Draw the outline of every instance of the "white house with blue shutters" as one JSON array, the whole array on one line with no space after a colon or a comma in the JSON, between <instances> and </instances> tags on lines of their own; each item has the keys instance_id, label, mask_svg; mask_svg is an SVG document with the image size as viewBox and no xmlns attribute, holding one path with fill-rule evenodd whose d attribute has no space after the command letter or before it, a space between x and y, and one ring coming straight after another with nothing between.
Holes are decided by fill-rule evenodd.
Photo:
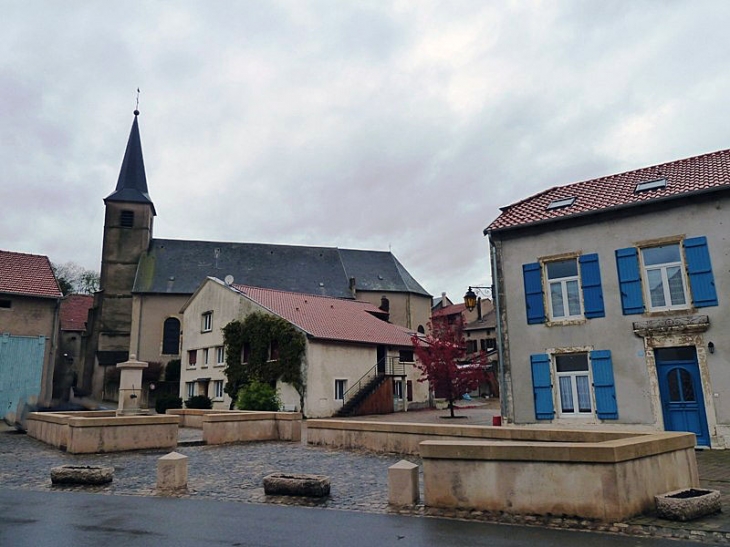
<instances>
[{"instance_id":1,"label":"white house with blue shutters","mask_svg":"<svg viewBox=\"0 0 730 547\"><path fill-rule=\"evenodd\" d=\"M503 421L510 424L546 424L552 427L605 427L621 429L693 431L700 446L730 447L730 233L730 149L620 174L549 189L502 209L501 215L484 230L489 237L497 309Z\"/></svg>"}]
</instances>

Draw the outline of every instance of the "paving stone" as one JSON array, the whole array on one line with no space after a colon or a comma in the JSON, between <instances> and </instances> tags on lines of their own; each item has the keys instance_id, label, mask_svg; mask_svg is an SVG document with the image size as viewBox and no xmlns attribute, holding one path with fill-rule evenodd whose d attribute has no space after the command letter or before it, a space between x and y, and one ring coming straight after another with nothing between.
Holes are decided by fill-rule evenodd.
<instances>
[{"instance_id":1,"label":"paving stone","mask_svg":"<svg viewBox=\"0 0 730 547\"><path fill-rule=\"evenodd\" d=\"M541 526L567 527L626 534L629 527L637 534L688 539L708 544L730 544L730 512L720 513L686 523L675 523L657 518L655 514L644 515L623 523L611 523L530 515L514 515L476 511L441 510L417 505L411 508L393 508L388 506L388 467L401 460L402 456L361 451L342 451L287 442L261 442L214 446L181 446L176 450L189 458L188 490L166 495L182 498L203 498L248 503L269 503L384 513L395 513L423 517L429 516ZM4 431L0 428L0 487L36 490L52 490L48 469L62 465L96 465L114 468L114 482L105 485L93 486L57 485L54 490L93 492L106 495L160 496L156 490L156 461L168 451L141 451L109 454L77 455L68 454L12 430ZM281 496L266 496L261 485L265 476L277 471L329 475L332 485L330 496L322 500ZM730 499L730 450L705 450L697 453L698 466L702 487L721 490L723 504ZM409 417L418 414L418 422L428 422L437 413L411 412ZM482 420L478 409L466 409L474 423ZM409 461L420 465L420 458L406 456ZM423 492L422 473L420 487Z\"/></svg>"}]
</instances>

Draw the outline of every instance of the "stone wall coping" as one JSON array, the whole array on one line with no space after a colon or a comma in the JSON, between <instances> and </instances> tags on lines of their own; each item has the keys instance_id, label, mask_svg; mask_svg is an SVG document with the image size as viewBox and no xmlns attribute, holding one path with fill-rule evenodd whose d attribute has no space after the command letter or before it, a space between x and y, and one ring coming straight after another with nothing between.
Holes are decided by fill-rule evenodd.
<instances>
[{"instance_id":1,"label":"stone wall coping","mask_svg":"<svg viewBox=\"0 0 730 547\"><path fill-rule=\"evenodd\" d=\"M68 415L48 412L33 412L28 414L27 420L33 420L58 424L62 425L66 425L68 421Z\"/></svg>"},{"instance_id":2,"label":"stone wall coping","mask_svg":"<svg viewBox=\"0 0 730 547\"><path fill-rule=\"evenodd\" d=\"M645 434L641 437L619 439L601 442L574 443L570 442L524 442L477 440L443 441L424 441L419 444L420 456L425 459L481 460L499 460L545 462L596 463L616 463L686 449L695 449L695 436L690 433L670 433Z\"/></svg>"},{"instance_id":3,"label":"stone wall coping","mask_svg":"<svg viewBox=\"0 0 730 547\"><path fill-rule=\"evenodd\" d=\"M177 416L157 415L151 415L147 416L122 416L111 418L88 418L84 417L76 418L70 418L68 424L72 427L106 427L136 425L150 425L179 424L181 419Z\"/></svg>"},{"instance_id":4,"label":"stone wall coping","mask_svg":"<svg viewBox=\"0 0 730 547\"><path fill-rule=\"evenodd\" d=\"M309 429L349 430L353 431L429 435L486 439L505 441L543 442L552 443L556 442L577 443L595 443L632 438L641 438L654 433L615 430L607 431L584 429L577 430L563 429L535 428L501 426L497 427L473 425L431 424L420 424L401 422L382 422L347 420L312 419L306 421Z\"/></svg>"},{"instance_id":5,"label":"stone wall coping","mask_svg":"<svg viewBox=\"0 0 730 547\"><path fill-rule=\"evenodd\" d=\"M284 420L302 420L302 414L297 412L274 412L252 411L230 410L192 409L168 409L166 414L176 416L203 416L203 421L213 422L228 421L242 421L267 419Z\"/></svg>"},{"instance_id":6,"label":"stone wall coping","mask_svg":"<svg viewBox=\"0 0 730 547\"><path fill-rule=\"evenodd\" d=\"M142 425L177 424L181 421L178 416L158 415L136 416L128 416L118 417L113 413L109 416L94 417L86 416L79 416L73 413L34 413L28 414L28 419L36 420L74 427L88 427Z\"/></svg>"}]
</instances>

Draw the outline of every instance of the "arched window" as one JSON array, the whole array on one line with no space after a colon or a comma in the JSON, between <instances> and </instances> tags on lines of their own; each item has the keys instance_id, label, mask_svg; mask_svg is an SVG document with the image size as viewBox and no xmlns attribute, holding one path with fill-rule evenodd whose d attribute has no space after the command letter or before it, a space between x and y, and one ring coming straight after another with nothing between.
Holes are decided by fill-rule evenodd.
<instances>
[{"instance_id":1,"label":"arched window","mask_svg":"<svg viewBox=\"0 0 730 547\"><path fill-rule=\"evenodd\" d=\"M163 329L162 354L169 355L179 355L180 335L180 323L179 319L172 317L165 319Z\"/></svg>"}]
</instances>

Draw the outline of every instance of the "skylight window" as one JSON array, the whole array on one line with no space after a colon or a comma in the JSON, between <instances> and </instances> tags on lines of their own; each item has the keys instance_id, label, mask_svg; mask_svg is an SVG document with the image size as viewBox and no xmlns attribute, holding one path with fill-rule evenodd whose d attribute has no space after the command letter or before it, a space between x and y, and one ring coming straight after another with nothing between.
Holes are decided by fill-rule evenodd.
<instances>
[{"instance_id":1,"label":"skylight window","mask_svg":"<svg viewBox=\"0 0 730 547\"><path fill-rule=\"evenodd\" d=\"M563 208L573 205L576 199L575 197L570 197L566 198L563 198L552 201L546 208L546 210L551 210Z\"/></svg>"},{"instance_id":2,"label":"skylight window","mask_svg":"<svg viewBox=\"0 0 730 547\"><path fill-rule=\"evenodd\" d=\"M667 185L667 180L665 178L639 183L635 186L635 193L639 193L642 192L661 188L665 188Z\"/></svg>"}]
</instances>

